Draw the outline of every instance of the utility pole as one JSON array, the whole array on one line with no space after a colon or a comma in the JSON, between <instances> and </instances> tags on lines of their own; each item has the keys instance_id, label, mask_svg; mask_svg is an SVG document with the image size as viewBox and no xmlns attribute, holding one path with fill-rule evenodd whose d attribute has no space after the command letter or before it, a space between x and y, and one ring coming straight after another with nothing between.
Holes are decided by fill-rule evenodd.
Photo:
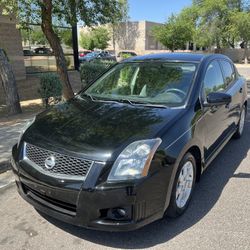
<instances>
[{"instance_id":1,"label":"utility pole","mask_svg":"<svg viewBox=\"0 0 250 250\"><path fill-rule=\"evenodd\" d=\"M75 70L79 70L79 60L78 43L78 38L77 27L77 23L75 23L72 27L72 40L73 48L74 62L74 66Z\"/></svg>"},{"instance_id":2,"label":"utility pole","mask_svg":"<svg viewBox=\"0 0 250 250\"><path fill-rule=\"evenodd\" d=\"M73 48L74 62L74 66L75 70L79 70L79 59L78 42L77 24L77 15L76 11L79 1L80 0L75 0L77 1L73 1L72 7L71 11L73 16L72 31L72 42Z\"/></svg>"}]
</instances>

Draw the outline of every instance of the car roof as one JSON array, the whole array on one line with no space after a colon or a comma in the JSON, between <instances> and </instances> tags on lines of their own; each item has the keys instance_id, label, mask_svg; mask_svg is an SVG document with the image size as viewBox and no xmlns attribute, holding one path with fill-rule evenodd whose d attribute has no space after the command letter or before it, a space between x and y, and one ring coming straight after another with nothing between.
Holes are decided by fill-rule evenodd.
<instances>
[{"instance_id":1,"label":"car roof","mask_svg":"<svg viewBox=\"0 0 250 250\"><path fill-rule=\"evenodd\" d=\"M226 56L219 54L207 54L189 53L160 53L156 54L151 54L129 58L123 61L123 62L127 62L146 61L185 61L196 62L200 62L206 58L214 59L217 58L227 58Z\"/></svg>"}]
</instances>

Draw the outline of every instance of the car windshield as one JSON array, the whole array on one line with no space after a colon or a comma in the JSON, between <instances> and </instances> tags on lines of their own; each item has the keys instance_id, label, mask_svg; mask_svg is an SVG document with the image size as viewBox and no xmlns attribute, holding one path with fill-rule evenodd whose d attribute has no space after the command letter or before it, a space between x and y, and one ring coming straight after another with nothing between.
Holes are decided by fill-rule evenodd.
<instances>
[{"instance_id":1,"label":"car windshield","mask_svg":"<svg viewBox=\"0 0 250 250\"><path fill-rule=\"evenodd\" d=\"M118 64L112 68L97 80L86 90L82 94L88 95L93 98L105 100L126 101L130 103L151 104L156 104L168 106L179 106L184 104L187 98L189 90L191 86L193 77L198 64L186 62L134 62L132 63L124 63Z\"/></svg>"}]
</instances>

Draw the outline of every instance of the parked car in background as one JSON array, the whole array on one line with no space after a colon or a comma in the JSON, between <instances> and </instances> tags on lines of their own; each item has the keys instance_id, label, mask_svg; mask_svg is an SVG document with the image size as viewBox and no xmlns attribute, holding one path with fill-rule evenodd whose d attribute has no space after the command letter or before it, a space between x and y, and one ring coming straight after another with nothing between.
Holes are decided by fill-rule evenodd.
<instances>
[{"instance_id":1,"label":"parked car in background","mask_svg":"<svg viewBox=\"0 0 250 250\"><path fill-rule=\"evenodd\" d=\"M34 49L35 54L44 55L52 55L53 52L52 51L50 48L43 47L39 47L39 48Z\"/></svg>"},{"instance_id":2,"label":"parked car in background","mask_svg":"<svg viewBox=\"0 0 250 250\"><path fill-rule=\"evenodd\" d=\"M28 49L24 49L23 51L23 55L26 56L30 56L34 55L34 52L33 51Z\"/></svg>"},{"instance_id":3,"label":"parked car in background","mask_svg":"<svg viewBox=\"0 0 250 250\"><path fill-rule=\"evenodd\" d=\"M196 183L204 171L232 137L239 138L243 135L247 106L247 89L246 80L240 76L231 60L227 57L219 54L211 55L169 53L133 57L115 65L72 99L64 103L59 104L40 114L29 124L12 151L12 165L18 190L21 196L38 210L62 221L89 228L112 231L123 231L136 229L165 216L176 217L184 213L188 206Z\"/></svg>"},{"instance_id":4,"label":"parked car in background","mask_svg":"<svg viewBox=\"0 0 250 250\"><path fill-rule=\"evenodd\" d=\"M83 57L81 58L80 59L81 64L83 62L90 62L96 60L107 60L116 61L116 57L107 51L96 51L89 53Z\"/></svg>"},{"instance_id":5,"label":"parked car in background","mask_svg":"<svg viewBox=\"0 0 250 250\"><path fill-rule=\"evenodd\" d=\"M119 62L125 59L136 56L138 55L134 52L126 51L120 51L117 55L117 61Z\"/></svg>"},{"instance_id":6,"label":"parked car in background","mask_svg":"<svg viewBox=\"0 0 250 250\"><path fill-rule=\"evenodd\" d=\"M92 52L93 51L87 50L82 50L84 51L79 51L79 60L82 60L80 59L86 56L86 55Z\"/></svg>"}]
</instances>

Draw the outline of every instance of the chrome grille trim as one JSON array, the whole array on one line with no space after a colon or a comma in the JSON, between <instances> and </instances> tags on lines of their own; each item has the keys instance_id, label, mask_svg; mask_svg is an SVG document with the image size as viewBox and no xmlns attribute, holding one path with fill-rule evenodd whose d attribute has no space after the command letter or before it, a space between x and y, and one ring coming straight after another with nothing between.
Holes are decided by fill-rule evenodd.
<instances>
[{"instance_id":1,"label":"chrome grille trim","mask_svg":"<svg viewBox=\"0 0 250 250\"><path fill-rule=\"evenodd\" d=\"M90 160L76 157L55 152L24 142L23 159L27 163L37 169L38 171L50 176L55 177L67 179L77 179L84 180L86 177L94 162ZM45 161L49 156L54 156L56 159L56 165L51 169L45 168Z\"/></svg>"}]
</instances>

